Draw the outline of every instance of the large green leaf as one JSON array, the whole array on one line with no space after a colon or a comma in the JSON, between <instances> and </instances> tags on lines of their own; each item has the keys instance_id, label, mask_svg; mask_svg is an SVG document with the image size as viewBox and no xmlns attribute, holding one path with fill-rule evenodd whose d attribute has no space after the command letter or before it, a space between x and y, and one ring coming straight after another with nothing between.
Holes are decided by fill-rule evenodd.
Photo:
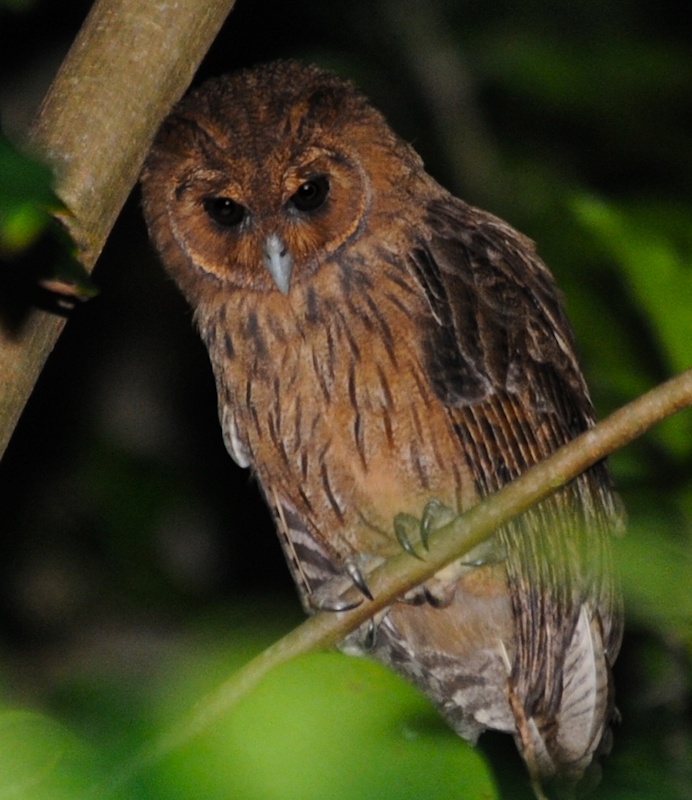
<instances>
[{"instance_id":1,"label":"large green leaf","mask_svg":"<svg viewBox=\"0 0 692 800\"><path fill-rule=\"evenodd\" d=\"M351 798L379 800L453 800L492 800L498 795L482 755L453 734L419 694L395 676L369 660L349 658L336 653L320 653L303 656L271 672L260 685L211 730L169 758L156 770L154 795L172 799L196 797L242 800L324 800L346 800Z\"/></svg>"}]
</instances>

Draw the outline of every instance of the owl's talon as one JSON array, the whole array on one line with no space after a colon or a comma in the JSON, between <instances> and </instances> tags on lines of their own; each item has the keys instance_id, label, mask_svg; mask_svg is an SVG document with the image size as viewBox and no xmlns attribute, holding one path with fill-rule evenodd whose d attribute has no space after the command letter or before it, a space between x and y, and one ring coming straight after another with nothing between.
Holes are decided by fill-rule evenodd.
<instances>
[{"instance_id":1,"label":"owl's talon","mask_svg":"<svg viewBox=\"0 0 692 800\"><path fill-rule=\"evenodd\" d=\"M410 534L419 530L420 524L416 518L408 514L400 513L394 518L394 531L398 542L405 551L414 557L423 561L425 560L415 549L411 541Z\"/></svg>"},{"instance_id":2,"label":"owl's talon","mask_svg":"<svg viewBox=\"0 0 692 800\"><path fill-rule=\"evenodd\" d=\"M310 599L310 606L317 612L329 612L338 613L352 610L358 607L362 604L363 600L351 601L343 600L339 598L331 600L319 600L313 596Z\"/></svg>"},{"instance_id":3,"label":"owl's talon","mask_svg":"<svg viewBox=\"0 0 692 800\"><path fill-rule=\"evenodd\" d=\"M483 542L466 554L460 563L469 567L477 567L501 563L508 557L505 548L494 536L489 539Z\"/></svg>"},{"instance_id":4,"label":"owl's talon","mask_svg":"<svg viewBox=\"0 0 692 800\"><path fill-rule=\"evenodd\" d=\"M429 549L429 538L431 533L454 520L458 515L453 509L446 505L436 498L432 498L425 506L420 522L420 531L421 539L426 550Z\"/></svg>"},{"instance_id":5,"label":"owl's talon","mask_svg":"<svg viewBox=\"0 0 692 800\"><path fill-rule=\"evenodd\" d=\"M375 634L376 632L375 623L372 617L367 620L367 630L363 639L362 646L365 651L369 652L373 650L375 642Z\"/></svg>"},{"instance_id":6,"label":"owl's talon","mask_svg":"<svg viewBox=\"0 0 692 800\"><path fill-rule=\"evenodd\" d=\"M345 569L353 583L366 598L371 601L374 599L365 580L362 572L355 562L351 561L347 561L345 564Z\"/></svg>"},{"instance_id":7,"label":"owl's talon","mask_svg":"<svg viewBox=\"0 0 692 800\"><path fill-rule=\"evenodd\" d=\"M363 573L355 558L342 562L342 572L325 581L310 594L308 601L310 608L315 611L342 612L351 610L361 605L363 599L349 600L343 598L343 594L354 585L364 597L371 601L374 600L366 581Z\"/></svg>"}]
</instances>

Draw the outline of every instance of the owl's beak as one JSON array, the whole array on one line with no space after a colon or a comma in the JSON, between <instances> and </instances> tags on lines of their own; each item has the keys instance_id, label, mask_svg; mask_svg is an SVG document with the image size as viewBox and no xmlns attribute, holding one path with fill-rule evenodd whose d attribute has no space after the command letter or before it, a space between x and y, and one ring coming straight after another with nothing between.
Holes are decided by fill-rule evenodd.
<instances>
[{"instance_id":1,"label":"owl's beak","mask_svg":"<svg viewBox=\"0 0 692 800\"><path fill-rule=\"evenodd\" d=\"M267 237L264 246L264 262L280 292L284 294L288 293L290 286L290 280L292 268L292 257L287 247L281 238L277 234L273 233Z\"/></svg>"}]
</instances>

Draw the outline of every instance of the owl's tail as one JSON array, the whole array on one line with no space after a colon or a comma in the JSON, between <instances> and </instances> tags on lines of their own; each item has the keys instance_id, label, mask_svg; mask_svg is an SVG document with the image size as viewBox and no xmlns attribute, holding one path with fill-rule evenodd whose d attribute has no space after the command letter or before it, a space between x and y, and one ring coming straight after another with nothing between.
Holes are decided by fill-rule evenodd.
<instances>
[{"instance_id":1,"label":"owl's tail","mask_svg":"<svg viewBox=\"0 0 692 800\"><path fill-rule=\"evenodd\" d=\"M557 714L546 720L527 716L518 695L510 696L510 704L516 720L516 741L529 769L537 798L544 798L542 784L554 783L562 788L561 796L569 796L569 789L582 779L589 769L599 771L593 759L608 749L610 720L613 716L610 667L603 643L603 633L598 615L593 613L587 604L583 604L563 665L563 685L560 705Z\"/></svg>"}]
</instances>

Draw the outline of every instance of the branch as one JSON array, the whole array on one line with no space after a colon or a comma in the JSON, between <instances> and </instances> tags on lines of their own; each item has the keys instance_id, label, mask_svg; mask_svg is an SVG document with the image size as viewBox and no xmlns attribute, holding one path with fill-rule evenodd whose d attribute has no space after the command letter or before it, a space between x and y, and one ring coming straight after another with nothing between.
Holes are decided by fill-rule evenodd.
<instances>
[{"instance_id":1,"label":"branch","mask_svg":"<svg viewBox=\"0 0 692 800\"><path fill-rule=\"evenodd\" d=\"M325 612L316 614L248 663L214 691L201 700L190 714L120 769L116 781L106 789L100 787L94 797L106 797L142 770L193 739L250 692L270 670L302 653L332 647L365 621L411 588L428 579L449 562L459 558L493 534L496 529L569 482L589 467L639 436L659 421L692 404L692 368L628 404L527 471L519 478L430 536L428 553L423 563L404 552L390 559L367 576L367 582L375 599L371 602L364 601L356 608L343 613ZM353 588L342 597L355 603L364 600L359 592Z\"/></svg>"},{"instance_id":2,"label":"branch","mask_svg":"<svg viewBox=\"0 0 692 800\"><path fill-rule=\"evenodd\" d=\"M149 145L162 118L188 86L198 66L233 5L235 0L162 0L154 4L134 0L97 0L44 100L31 133L31 145L55 171L56 191L68 211L63 220L78 248L78 259L91 271L111 229L136 180ZM65 322L64 318L41 310L29 308L20 322L13 326L0 323L0 458L5 449L24 406Z\"/></svg>"}]
</instances>

